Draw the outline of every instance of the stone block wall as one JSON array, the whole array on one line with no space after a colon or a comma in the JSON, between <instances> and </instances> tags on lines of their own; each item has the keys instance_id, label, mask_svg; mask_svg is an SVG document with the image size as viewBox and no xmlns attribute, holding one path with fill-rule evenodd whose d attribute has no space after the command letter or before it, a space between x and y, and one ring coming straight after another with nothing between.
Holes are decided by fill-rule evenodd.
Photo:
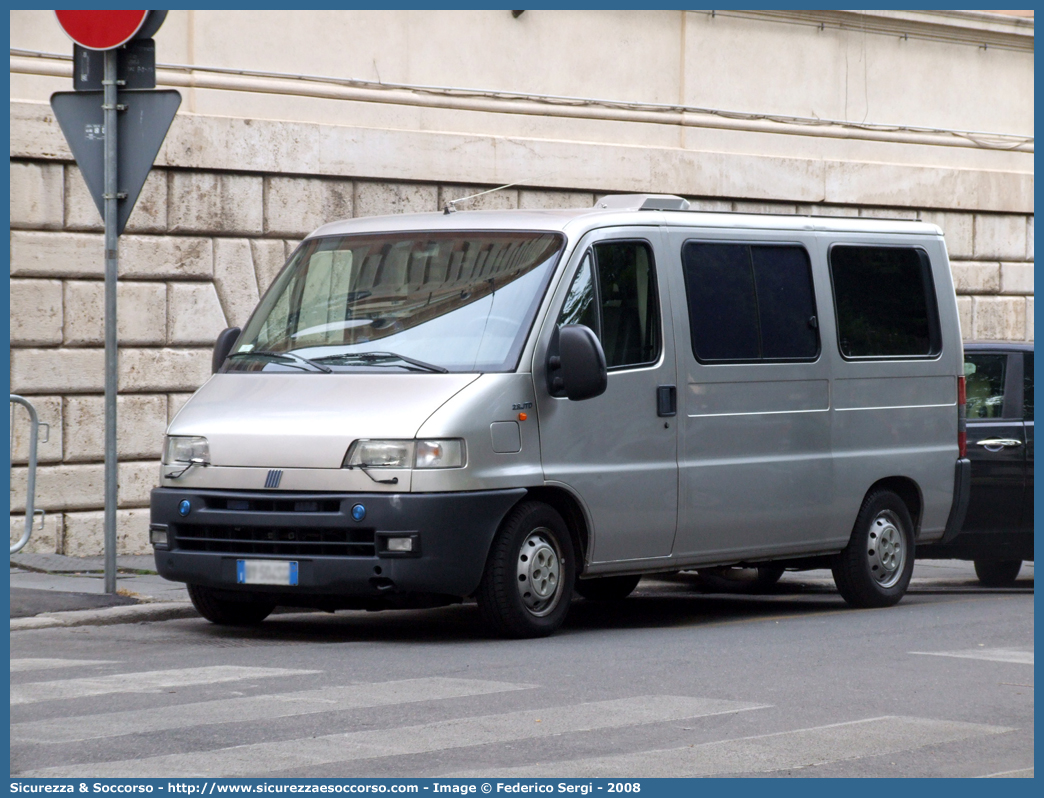
<instances>
[{"instance_id":1,"label":"stone block wall","mask_svg":"<svg viewBox=\"0 0 1044 798\"><path fill-rule=\"evenodd\" d=\"M164 428L195 389L209 377L211 346L217 334L227 326L241 326L301 237L327 221L350 217L439 210L446 202L490 188L482 186L157 168L150 174L120 244L119 326L119 552L148 553L148 491L157 483ZM28 550L91 556L102 552L103 462L103 241L101 220L75 165L67 162L11 159L11 391L30 397L50 431L46 443L40 443L36 503L48 513L42 530L34 533ZM698 209L919 218L939 225L946 233L965 339L1033 340L1033 215L747 201L725 197L697 197L692 204ZM512 188L469 201L468 208L519 208L590 207L600 192L533 189ZM27 450L26 417L20 408L14 415L14 463L11 487L11 536L20 537L23 521Z\"/></svg>"}]
</instances>

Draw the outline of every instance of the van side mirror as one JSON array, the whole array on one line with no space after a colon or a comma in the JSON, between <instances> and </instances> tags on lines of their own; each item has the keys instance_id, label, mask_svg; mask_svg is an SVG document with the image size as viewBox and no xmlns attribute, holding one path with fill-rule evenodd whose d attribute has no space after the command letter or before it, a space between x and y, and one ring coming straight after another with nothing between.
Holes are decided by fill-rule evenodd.
<instances>
[{"instance_id":1,"label":"van side mirror","mask_svg":"<svg viewBox=\"0 0 1044 798\"><path fill-rule=\"evenodd\" d=\"M214 347L212 357L212 373L217 373L235 345L241 333L241 328L237 327L232 327L224 330L218 335Z\"/></svg>"},{"instance_id":2,"label":"van side mirror","mask_svg":"<svg viewBox=\"0 0 1044 798\"><path fill-rule=\"evenodd\" d=\"M547 365L548 390L553 395L564 395L571 400L577 401L596 397L605 392L607 385L607 368L603 349L594 332L584 325L564 325L556 331L557 342L553 340Z\"/></svg>"}]
</instances>

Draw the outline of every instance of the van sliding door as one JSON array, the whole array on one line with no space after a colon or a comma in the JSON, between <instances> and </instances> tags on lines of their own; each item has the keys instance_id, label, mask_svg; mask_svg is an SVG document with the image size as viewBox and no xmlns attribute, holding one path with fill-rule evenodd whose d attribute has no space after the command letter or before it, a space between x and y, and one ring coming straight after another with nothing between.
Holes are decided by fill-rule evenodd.
<instances>
[{"instance_id":1,"label":"van sliding door","mask_svg":"<svg viewBox=\"0 0 1044 798\"><path fill-rule=\"evenodd\" d=\"M668 265L675 308L679 385L679 527L673 552L680 561L708 563L805 553L820 548L826 535L833 496L828 359L822 354L821 315L830 313L829 299L814 289L815 241L812 234L794 232L718 230L674 230L669 234L672 263Z\"/></svg>"}]
</instances>

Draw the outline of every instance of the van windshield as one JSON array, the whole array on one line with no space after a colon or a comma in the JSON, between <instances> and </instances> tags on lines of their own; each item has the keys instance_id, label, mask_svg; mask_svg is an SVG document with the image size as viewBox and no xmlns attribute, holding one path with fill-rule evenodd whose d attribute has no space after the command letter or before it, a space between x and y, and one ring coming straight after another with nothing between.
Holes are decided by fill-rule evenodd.
<instances>
[{"instance_id":1,"label":"van windshield","mask_svg":"<svg viewBox=\"0 0 1044 798\"><path fill-rule=\"evenodd\" d=\"M499 372L515 370L525 340L564 243L562 236L553 233L457 231L445 233L411 233L328 237L307 241L296 251L253 314L223 370L321 372L385 368L412 371Z\"/></svg>"}]
</instances>

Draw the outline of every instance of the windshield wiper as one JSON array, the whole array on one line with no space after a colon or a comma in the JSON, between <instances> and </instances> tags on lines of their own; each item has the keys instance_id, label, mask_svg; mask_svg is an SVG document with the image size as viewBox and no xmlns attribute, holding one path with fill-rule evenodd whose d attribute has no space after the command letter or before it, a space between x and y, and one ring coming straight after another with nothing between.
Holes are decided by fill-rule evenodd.
<instances>
[{"instance_id":1,"label":"windshield wiper","mask_svg":"<svg viewBox=\"0 0 1044 798\"><path fill-rule=\"evenodd\" d=\"M376 352L346 353L315 358L314 364L326 362L340 363L354 361L358 361L368 364L376 364L383 361L398 360L433 373L450 373L446 368L408 357L395 353L383 351Z\"/></svg>"},{"instance_id":2,"label":"windshield wiper","mask_svg":"<svg viewBox=\"0 0 1044 798\"><path fill-rule=\"evenodd\" d=\"M332 373L332 369L317 362L296 354L290 351L284 352L276 352L261 350L254 351L242 351L231 354L229 358L252 356L268 357L275 359L292 360L307 365L307 370L327 373Z\"/></svg>"}]
</instances>

